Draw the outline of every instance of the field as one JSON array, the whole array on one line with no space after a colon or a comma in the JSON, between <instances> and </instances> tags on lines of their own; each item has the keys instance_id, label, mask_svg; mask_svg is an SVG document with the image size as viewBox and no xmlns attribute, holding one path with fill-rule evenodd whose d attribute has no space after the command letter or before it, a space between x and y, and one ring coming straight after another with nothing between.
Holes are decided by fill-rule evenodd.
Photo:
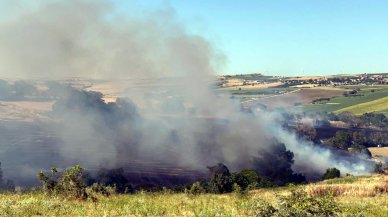
<instances>
[{"instance_id":1,"label":"field","mask_svg":"<svg viewBox=\"0 0 388 217\"><path fill-rule=\"evenodd\" d=\"M291 93L271 98L264 99L260 102L262 103L273 107L288 106L292 106L299 103L302 104L306 104L311 103L314 99L323 98L328 98L337 96L342 95L343 91L341 90L332 89L328 90L317 88L308 88L306 89L301 89L300 91L296 91Z\"/></svg>"},{"instance_id":2,"label":"field","mask_svg":"<svg viewBox=\"0 0 388 217\"><path fill-rule=\"evenodd\" d=\"M222 88L220 89L223 90L231 90L229 91L236 90L243 90L241 91L248 90L256 90L265 88L269 88L278 86L282 84L281 82L276 82L263 84L247 85L241 85L242 82L238 83L237 83L233 86Z\"/></svg>"},{"instance_id":3,"label":"field","mask_svg":"<svg viewBox=\"0 0 388 217\"><path fill-rule=\"evenodd\" d=\"M300 88L302 89L296 88L278 88L278 93L271 93L274 95L269 95L261 97L251 101L250 104L261 103L267 106L272 107L291 107L297 104L309 104L314 100L320 98L329 98L343 95L344 90L332 88L333 89L319 88ZM272 90L270 88L266 90ZM250 97L254 97L253 95Z\"/></svg>"},{"instance_id":4,"label":"field","mask_svg":"<svg viewBox=\"0 0 388 217\"><path fill-rule=\"evenodd\" d=\"M356 96L350 96L346 97L344 96L340 96L333 98L329 101L324 103L316 104L312 104L303 106L303 111L316 112L320 112L324 111L328 112L345 111L349 110L358 114L362 112L372 112L376 110L376 105L379 112L386 112L387 110L386 105L386 101L383 100L382 99L388 95L388 88L387 87L383 88L375 89L373 91L369 88L365 88L358 92ZM373 106L371 107L367 105L372 102ZM382 100L383 101L374 101L376 100ZM364 105L356 106L360 104Z\"/></svg>"},{"instance_id":5,"label":"field","mask_svg":"<svg viewBox=\"0 0 388 217\"><path fill-rule=\"evenodd\" d=\"M379 112L388 115L388 98L382 99L388 96L388 86L380 83L358 83L352 85L338 84L327 86L321 86L314 82L310 81L306 83L307 80L315 80L353 77L354 80L356 75L315 76L289 77L277 77L263 76L259 74L251 74L249 75L236 75L227 78L227 87L218 89L221 91L228 91L234 96L240 99L245 107L253 106L258 103L263 104L271 108L285 107L289 108L293 107L298 110L309 112L333 112L337 113L346 112L350 112L359 115L369 112ZM242 85L244 81L248 83L256 80L266 81L266 84ZM343 97L343 93L352 91L353 90L358 90L356 94ZM291 86L287 86L289 80L294 81L302 81ZM311 103L315 100L321 100L317 102ZM326 98L330 98L330 100L322 100Z\"/></svg>"},{"instance_id":6,"label":"field","mask_svg":"<svg viewBox=\"0 0 388 217\"><path fill-rule=\"evenodd\" d=\"M368 112L377 112L384 111L388 109L388 97L386 97L379 99L370 101L368 102L358 104L340 109L336 111L335 112L335 113L350 112L355 114L356 115L361 115Z\"/></svg>"},{"instance_id":7,"label":"field","mask_svg":"<svg viewBox=\"0 0 388 217\"><path fill-rule=\"evenodd\" d=\"M388 157L388 147L371 147L367 149L371 152L371 153L373 157L378 156Z\"/></svg>"},{"instance_id":8,"label":"field","mask_svg":"<svg viewBox=\"0 0 388 217\"><path fill-rule=\"evenodd\" d=\"M258 210L262 208L264 203L276 204L278 199L279 195L289 195L291 190L303 190L312 196L317 196L330 193L334 196L334 200L340 205L341 216L385 216L388 212L388 176L376 175L375 176L357 177L348 177L330 180L314 184L254 190L246 194L233 193L221 195L207 194L194 195L183 193L172 193L167 190L163 192L155 193L140 192L132 195L126 195L98 196L96 201L89 200L85 201L73 200L67 200L60 197L49 197L40 192L18 193L2 193L0 196L0 216L255 216L259 215Z\"/></svg>"}]
</instances>

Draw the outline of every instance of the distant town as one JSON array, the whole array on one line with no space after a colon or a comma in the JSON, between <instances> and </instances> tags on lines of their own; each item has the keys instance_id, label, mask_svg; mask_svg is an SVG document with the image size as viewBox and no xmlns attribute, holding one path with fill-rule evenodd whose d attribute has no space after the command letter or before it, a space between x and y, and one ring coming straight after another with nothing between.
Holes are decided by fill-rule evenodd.
<instances>
[{"instance_id":1,"label":"distant town","mask_svg":"<svg viewBox=\"0 0 388 217\"><path fill-rule=\"evenodd\" d=\"M278 85L283 87L290 86L298 86L302 87L313 86L332 86L357 85L388 85L388 73L378 74L369 74L347 75L320 76L287 77L279 76L266 76L262 74L256 73L258 74L242 75L234 75L218 76L218 87L225 87L252 86L278 83L282 83Z\"/></svg>"}]
</instances>

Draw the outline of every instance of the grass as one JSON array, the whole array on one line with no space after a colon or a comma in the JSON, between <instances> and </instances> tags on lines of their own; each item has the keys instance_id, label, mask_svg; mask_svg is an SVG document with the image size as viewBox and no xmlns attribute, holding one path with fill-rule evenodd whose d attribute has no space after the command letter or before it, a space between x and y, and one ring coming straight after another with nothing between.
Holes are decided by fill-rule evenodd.
<instances>
[{"instance_id":1,"label":"grass","mask_svg":"<svg viewBox=\"0 0 388 217\"><path fill-rule=\"evenodd\" d=\"M307 112L322 112L324 111L329 112L333 112L349 107L364 103L366 103L384 98L388 96L388 87L383 87L385 88L376 89L372 91L368 89L364 89L358 92L358 96L353 96L349 97L341 96L332 98L331 100L324 104L312 104L303 106L303 110ZM380 108L384 113L388 109Z\"/></svg>"},{"instance_id":2,"label":"grass","mask_svg":"<svg viewBox=\"0 0 388 217\"><path fill-rule=\"evenodd\" d=\"M367 102L358 104L352 106L346 107L342 109L336 110L335 113L348 112L354 113L356 115L361 115L368 112L379 112L388 109L388 97L378 99Z\"/></svg>"},{"instance_id":3,"label":"grass","mask_svg":"<svg viewBox=\"0 0 388 217\"><path fill-rule=\"evenodd\" d=\"M345 178L328 180L320 183L313 184L306 186L306 190L310 195L317 196L321 196L329 193L334 196L349 196L353 197L357 196L362 197L372 197L383 194L388 194L388 177L381 177L377 176L371 177L354 177L350 176Z\"/></svg>"},{"instance_id":4,"label":"grass","mask_svg":"<svg viewBox=\"0 0 388 217\"><path fill-rule=\"evenodd\" d=\"M340 193L336 195L335 199L340 205L343 211L343 216L385 216L388 212L388 176L377 175L376 176L350 177L335 179L313 184L266 189L261 189L252 191L245 195L235 193L220 195L209 194L193 195L182 193L168 193L170 192L150 193L141 192L131 195L113 195L109 197L98 196L98 201L88 201L66 200L60 197L49 197L40 192L18 193L0 193L0 216L253 216L257 215L257 209L263 201L274 204L277 199L276 195L285 195L290 194L290 190L297 189L302 189L311 194L323 189L330 189L334 186L338 187ZM375 191L376 187L385 190ZM374 191L374 194L368 194Z\"/></svg>"}]
</instances>

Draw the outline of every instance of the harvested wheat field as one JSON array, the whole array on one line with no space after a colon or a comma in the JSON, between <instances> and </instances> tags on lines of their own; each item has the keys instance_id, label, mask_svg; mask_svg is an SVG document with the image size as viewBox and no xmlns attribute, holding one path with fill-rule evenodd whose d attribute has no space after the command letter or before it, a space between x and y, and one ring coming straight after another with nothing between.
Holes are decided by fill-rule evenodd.
<instances>
[{"instance_id":1,"label":"harvested wheat field","mask_svg":"<svg viewBox=\"0 0 388 217\"><path fill-rule=\"evenodd\" d=\"M388 147L370 147L372 148L368 148L368 149L371 153L373 157L378 156L388 157Z\"/></svg>"}]
</instances>

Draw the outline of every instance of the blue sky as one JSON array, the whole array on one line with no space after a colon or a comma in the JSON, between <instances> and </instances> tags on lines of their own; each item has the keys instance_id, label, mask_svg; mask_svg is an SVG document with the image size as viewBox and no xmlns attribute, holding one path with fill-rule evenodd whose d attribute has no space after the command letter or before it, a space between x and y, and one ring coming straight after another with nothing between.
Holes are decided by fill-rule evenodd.
<instances>
[{"instance_id":1,"label":"blue sky","mask_svg":"<svg viewBox=\"0 0 388 217\"><path fill-rule=\"evenodd\" d=\"M163 8L172 8L180 22L184 24L189 31L206 37L227 55L228 61L220 74L260 73L271 75L313 75L351 73L379 73L388 72L388 1L330 0L241 0L237 1L219 0L147 0L137 1L135 5L124 0L116 0L117 4L122 12L147 11Z\"/></svg>"}]
</instances>

